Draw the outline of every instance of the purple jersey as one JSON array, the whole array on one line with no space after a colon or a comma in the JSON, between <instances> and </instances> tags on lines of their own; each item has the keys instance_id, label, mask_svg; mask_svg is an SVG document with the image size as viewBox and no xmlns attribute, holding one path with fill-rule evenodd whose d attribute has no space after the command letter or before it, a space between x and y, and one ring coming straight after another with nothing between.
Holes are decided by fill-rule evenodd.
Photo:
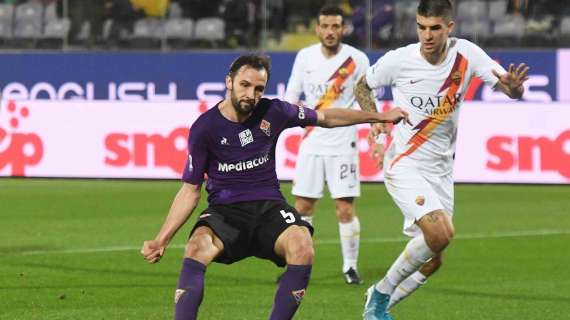
<instances>
[{"instance_id":1,"label":"purple jersey","mask_svg":"<svg viewBox=\"0 0 570 320\"><path fill-rule=\"evenodd\" d=\"M208 177L206 185L209 204L226 204L245 201L260 200L285 200L279 189L275 166L275 151L278 138L282 131L291 127L300 126L315 125L317 121L317 115L314 110L298 106L276 99L271 100L262 98L256 106L251 116L243 123L232 122L222 115L217 105L200 116L191 127L188 142L189 157L183 173L182 181L199 186L204 180L204 172Z\"/></svg>"}]
</instances>

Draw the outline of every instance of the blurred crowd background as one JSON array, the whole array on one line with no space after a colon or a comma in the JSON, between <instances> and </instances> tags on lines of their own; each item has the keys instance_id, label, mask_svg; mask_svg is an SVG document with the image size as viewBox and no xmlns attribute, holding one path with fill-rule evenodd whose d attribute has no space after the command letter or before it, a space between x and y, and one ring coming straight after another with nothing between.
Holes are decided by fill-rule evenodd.
<instances>
[{"instance_id":1,"label":"blurred crowd background","mask_svg":"<svg viewBox=\"0 0 570 320\"><path fill-rule=\"evenodd\" d=\"M415 16L417 0L342 0L334 1L312 0L29 0L0 0L0 45L3 50L41 49L74 50L138 50L249 49L291 51L315 42L314 30L316 13L324 4L335 4L341 6L347 14L345 41L362 49L387 49L397 47L416 40ZM456 36L473 40L485 47L510 48L541 47L570 47L570 0L456 0L455 5Z\"/></svg>"}]
</instances>

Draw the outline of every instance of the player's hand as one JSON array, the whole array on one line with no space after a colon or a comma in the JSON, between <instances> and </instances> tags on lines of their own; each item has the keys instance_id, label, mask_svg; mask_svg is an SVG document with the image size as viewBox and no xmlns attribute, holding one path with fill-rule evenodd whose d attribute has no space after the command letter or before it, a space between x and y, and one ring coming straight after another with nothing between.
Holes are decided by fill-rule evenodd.
<instances>
[{"instance_id":1,"label":"player's hand","mask_svg":"<svg viewBox=\"0 0 570 320\"><path fill-rule=\"evenodd\" d=\"M381 114L384 116L384 120L379 122L386 123L392 123L396 124L400 122L400 121L404 121L410 125L412 125L412 124L409 119L409 113L405 111L399 107L395 107L388 111Z\"/></svg>"},{"instance_id":2,"label":"player's hand","mask_svg":"<svg viewBox=\"0 0 570 320\"><path fill-rule=\"evenodd\" d=\"M383 165L383 160L385 151L385 147L383 143L377 143L376 138L378 136L374 136L373 132L371 129L368 136L368 142L370 147L371 157L373 161L377 163L378 168L382 169Z\"/></svg>"},{"instance_id":3,"label":"player's hand","mask_svg":"<svg viewBox=\"0 0 570 320\"><path fill-rule=\"evenodd\" d=\"M392 126L390 123L373 123L371 127L370 133L375 139L379 134L383 133L387 136L391 136Z\"/></svg>"},{"instance_id":4,"label":"player's hand","mask_svg":"<svg viewBox=\"0 0 570 320\"><path fill-rule=\"evenodd\" d=\"M387 123L376 123L371 125L371 129L368 136L368 143L370 147L371 156L372 160L377 163L378 168L383 169L383 160L385 152L386 144L385 146L386 140L379 135L388 136L390 136L392 128L392 125Z\"/></svg>"},{"instance_id":5,"label":"player's hand","mask_svg":"<svg viewBox=\"0 0 570 320\"><path fill-rule=\"evenodd\" d=\"M526 64L522 63L515 68L515 64L510 64L507 72L501 75L495 70L492 70L493 74L497 77L500 82L512 92L522 92L522 86L525 81L528 80L528 72L530 68Z\"/></svg>"},{"instance_id":6,"label":"player's hand","mask_svg":"<svg viewBox=\"0 0 570 320\"><path fill-rule=\"evenodd\" d=\"M155 240L151 240L147 241L144 241L143 246L140 253L148 263L155 263L159 261L162 257L166 248L165 246L159 243L159 241Z\"/></svg>"}]
</instances>

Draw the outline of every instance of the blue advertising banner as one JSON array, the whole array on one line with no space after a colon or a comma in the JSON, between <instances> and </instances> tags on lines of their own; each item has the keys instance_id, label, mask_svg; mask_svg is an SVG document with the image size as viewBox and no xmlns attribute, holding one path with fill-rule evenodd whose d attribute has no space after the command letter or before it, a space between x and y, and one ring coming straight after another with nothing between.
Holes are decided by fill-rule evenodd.
<instances>
[{"instance_id":1,"label":"blue advertising banner","mask_svg":"<svg viewBox=\"0 0 570 320\"><path fill-rule=\"evenodd\" d=\"M117 100L132 101L217 100L224 94L224 77L227 73L229 65L240 54L235 52L202 52L200 53L48 53L2 54L0 61L0 88L3 99L22 100L69 100L73 99L92 100ZM524 62L531 66L530 75L524 100L538 102L554 101L559 96L557 92L557 51L512 51L490 52L490 56L507 68L509 63ZM296 53L271 53L273 71L266 92L270 96L282 96ZM475 81L465 99L492 102L505 101L505 97ZM389 90L379 90L377 98L390 101L391 97ZM375 62L383 53L375 52L369 54L371 63Z\"/></svg>"}]
</instances>

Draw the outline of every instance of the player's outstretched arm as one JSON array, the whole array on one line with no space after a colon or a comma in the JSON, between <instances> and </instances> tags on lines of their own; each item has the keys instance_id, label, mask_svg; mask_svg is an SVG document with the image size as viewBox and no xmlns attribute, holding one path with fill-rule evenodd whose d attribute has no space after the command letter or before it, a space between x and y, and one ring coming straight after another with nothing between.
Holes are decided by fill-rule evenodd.
<instances>
[{"instance_id":1,"label":"player's outstretched arm","mask_svg":"<svg viewBox=\"0 0 570 320\"><path fill-rule=\"evenodd\" d=\"M524 89L523 84L528 78L528 72L530 68L526 64L522 63L515 68L514 64L510 64L507 72L501 75L495 70L493 70L493 74L498 78L497 86L496 88L504 93L508 96L513 99L520 99L524 93Z\"/></svg>"},{"instance_id":2,"label":"player's outstretched arm","mask_svg":"<svg viewBox=\"0 0 570 320\"><path fill-rule=\"evenodd\" d=\"M150 263L154 263L159 261L163 255L168 244L178 230L188 219L198 204L200 197L200 193L201 185L196 185L185 183L184 182L174 199L170 208L168 215L159 232L153 240L144 241L141 253L146 261Z\"/></svg>"},{"instance_id":3,"label":"player's outstretched arm","mask_svg":"<svg viewBox=\"0 0 570 320\"><path fill-rule=\"evenodd\" d=\"M347 109L335 108L331 108L321 111L317 111L317 125L325 128L338 127L364 123L398 123L403 120L410 124L411 124L408 118L408 113L400 108L396 107L387 112L382 113Z\"/></svg>"}]
</instances>

